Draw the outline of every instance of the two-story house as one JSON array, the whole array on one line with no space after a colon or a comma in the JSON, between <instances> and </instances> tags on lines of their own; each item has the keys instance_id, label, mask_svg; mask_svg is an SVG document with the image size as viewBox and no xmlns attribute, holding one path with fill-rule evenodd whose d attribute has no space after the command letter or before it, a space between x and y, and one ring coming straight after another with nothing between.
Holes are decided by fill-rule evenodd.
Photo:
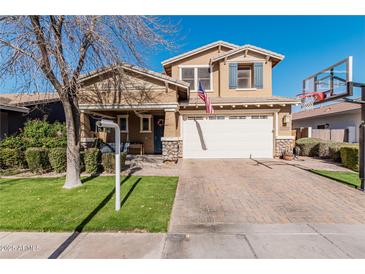
<instances>
[{"instance_id":1,"label":"two-story house","mask_svg":"<svg viewBox=\"0 0 365 274\"><path fill-rule=\"evenodd\" d=\"M292 146L294 140L291 134L291 105L299 102L295 99L272 95L272 69L284 59L284 55L250 45L239 46L222 41L217 41L166 60L162 62L164 73L158 73L124 63L92 72L84 76L81 81L82 89L80 100L82 127L82 142L93 141L94 134L91 130L90 117L100 116L118 121L121 131L121 137L123 141L143 144L145 153L162 153L165 160L176 160L180 157L186 158L270 158L280 155L284 149ZM214 114L206 114L204 102L197 96L199 82L203 85L214 107Z\"/></svg>"}]
</instances>

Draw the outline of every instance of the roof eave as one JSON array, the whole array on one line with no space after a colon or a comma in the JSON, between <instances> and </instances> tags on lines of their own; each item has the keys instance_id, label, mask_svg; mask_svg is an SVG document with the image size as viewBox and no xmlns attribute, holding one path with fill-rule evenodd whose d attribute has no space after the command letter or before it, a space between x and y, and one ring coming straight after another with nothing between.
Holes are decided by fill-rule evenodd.
<instances>
[{"instance_id":1,"label":"roof eave","mask_svg":"<svg viewBox=\"0 0 365 274\"><path fill-rule=\"evenodd\" d=\"M0 110L5 110L19 112L25 113L29 113L29 109L24 107L20 107L11 105L4 105L0 104Z\"/></svg>"},{"instance_id":2,"label":"roof eave","mask_svg":"<svg viewBox=\"0 0 365 274\"><path fill-rule=\"evenodd\" d=\"M219 40L221 41L214 42L201 47L195 49L184 53L179 55L165 60L161 62L162 66L164 67L170 64L193 55L220 45L222 45L229 48L234 49L240 46L223 41Z\"/></svg>"},{"instance_id":3,"label":"roof eave","mask_svg":"<svg viewBox=\"0 0 365 274\"><path fill-rule=\"evenodd\" d=\"M224 105L222 106L229 105L272 105L296 105L300 103L301 102L295 101L285 101L271 102L267 101L265 102L211 102L212 105ZM205 105L203 102L195 103L187 102L185 103L186 102L182 103L179 105L186 106L196 106L196 105L200 106L200 105L204 106Z\"/></svg>"},{"instance_id":4,"label":"roof eave","mask_svg":"<svg viewBox=\"0 0 365 274\"><path fill-rule=\"evenodd\" d=\"M278 62L274 64L274 66L280 62L285 59L285 56L281 54L276 53L263 49L261 49L251 45L245 45L237 49L233 49L233 50L228 52L225 54L212 59L212 63L241 52L245 50L249 50L268 56L277 60L278 60Z\"/></svg>"}]
</instances>

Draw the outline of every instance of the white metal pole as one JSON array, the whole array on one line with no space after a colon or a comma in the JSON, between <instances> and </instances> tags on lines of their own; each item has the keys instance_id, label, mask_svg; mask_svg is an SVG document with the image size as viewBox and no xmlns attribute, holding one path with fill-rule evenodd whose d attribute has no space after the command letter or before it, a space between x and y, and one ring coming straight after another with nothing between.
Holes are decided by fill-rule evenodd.
<instances>
[{"instance_id":1,"label":"white metal pole","mask_svg":"<svg viewBox=\"0 0 365 274\"><path fill-rule=\"evenodd\" d=\"M120 196L120 129L118 124L110 120L106 120L102 119L102 120L97 122L97 126L102 127L110 128L114 128L115 132L115 191L116 195L115 208L116 212L120 210L121 199Z\"/></svg>"},{"instance_id":2,"label":"white metal pole","mask_svg":"<svg viewBox=\"0 0 365 274\"><path fill-rule=\"evenodd\" d=\"M120 202L121 204L120 197L120 130L118 124L116 124L115 131L115 143L116 141L115 149L115 177L116 175L115 183L116 199L115 210L118 211L120 210Z\"/></svg>"}]
</instances>

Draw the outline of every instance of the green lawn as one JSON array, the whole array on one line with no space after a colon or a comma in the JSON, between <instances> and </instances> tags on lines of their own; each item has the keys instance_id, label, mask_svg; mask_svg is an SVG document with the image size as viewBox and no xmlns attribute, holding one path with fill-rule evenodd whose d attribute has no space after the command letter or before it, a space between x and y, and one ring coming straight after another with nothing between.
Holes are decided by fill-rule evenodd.
<instances>
[{"instance_id":1,"label":"green lawn","mask_svg":"<svg viewBox=\"0 0 365 274\"><path fill-rule=\"evenodd\" d=\"M356 187L360 187L360 182L359 175L358 173L349 171L350 172L337 171L317 170L311 170L315 173L340 182Z\"/></svg>"},{"instance_id":2,"label":"green lawn","mask_svg":"<svg viewBox=\"0 0 365 274\"><path fill-rule=\"evenodd\" d=\"M121 231L144 230L154 232L166 231L169 221L177 184L179 177L142 177L134 176L122 178L121 192L121 209L118 213L114 210L115 204L114 177L83 178L84 183L81 187L69 190L63 189L64 178L8 179L0 179L0 230L35 231Z\"/></svg>"}]
</instances>

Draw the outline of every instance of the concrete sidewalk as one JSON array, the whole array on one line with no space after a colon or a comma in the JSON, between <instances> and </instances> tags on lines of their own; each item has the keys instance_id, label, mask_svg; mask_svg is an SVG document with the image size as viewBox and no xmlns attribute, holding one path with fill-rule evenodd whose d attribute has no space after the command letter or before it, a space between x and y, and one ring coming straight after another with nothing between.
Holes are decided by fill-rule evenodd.
<instances>
[{"instance_id":1,"label":"concrete sidewalk","mask_svg":"<svg viewBox=\"0 0 365 274\"><path fill-rule=\"evenodd\" d=\"M175 227L174 233L81 233L67 241L74 234L70 233L3 232L0 233L0 258L48 258L57 251L55 258L365 258L365 225L361 224L343 225L337 224L217 224L213 226L200 225Z\"/></svg>"}]
</instances>

